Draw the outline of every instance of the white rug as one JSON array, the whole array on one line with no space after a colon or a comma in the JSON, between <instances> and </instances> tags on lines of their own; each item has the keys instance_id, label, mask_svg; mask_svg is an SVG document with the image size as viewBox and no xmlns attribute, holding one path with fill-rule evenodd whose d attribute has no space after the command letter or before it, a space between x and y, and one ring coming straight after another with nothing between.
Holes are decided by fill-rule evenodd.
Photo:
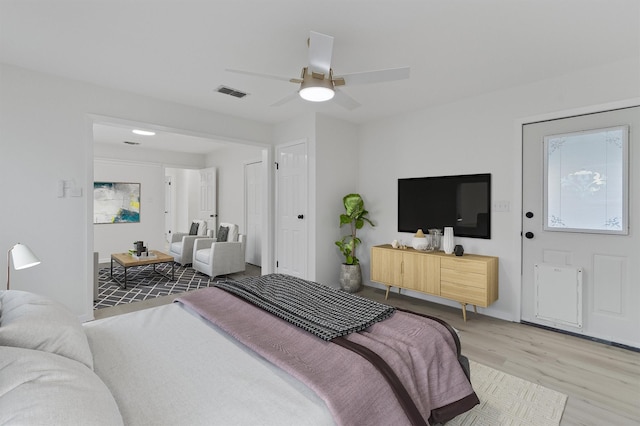
<instances>
[{"instance_id":1,"label":"white rug","mask_svg":"<svg viewBox=\"0 0 640 426\"><path fill-rule=\"evenodd\" d=\"M446 425L465 426L558 426L564 410L567 399L566 395L477 363L470 360L472 385L480 401L480 405L446 423Z\"/></svg>"}]
</instances>

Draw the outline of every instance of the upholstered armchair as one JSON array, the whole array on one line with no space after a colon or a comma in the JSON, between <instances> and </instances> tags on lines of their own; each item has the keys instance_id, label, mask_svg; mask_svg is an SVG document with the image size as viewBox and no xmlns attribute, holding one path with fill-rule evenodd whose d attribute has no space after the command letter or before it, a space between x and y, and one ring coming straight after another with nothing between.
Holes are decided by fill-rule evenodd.
<instances>
[{"instance_id":1,"label":"upholstered armchair","mask_svg":"<svg viewBox=\"0 0 640 426\"><path fill-rule=\"evenodd\" d=\"M174 257L174 261L184 266L189 265L193 263L193 252L195 240L207 236L207 226L205 221L200 220L196 220L192 222L191 228L189 233L179 232L172 234L169 249L169 254Z\"/></svg>"},{"instance_id":2,"label":"upholstered armchair","mask_svg":"<svg viewBox=\"0 0 640 426\"><path fill-rule=\"evenodd\" d=\"M239 234L237 225L231 224L221 223L216 238L199 238L194 242L193 257L193 268L200 272L213 277L244 271L246 267L245 258L246 241L244 234ZM218 241L218 239L223 239L225 231L227 235L226 241Z\"/></svg>"}]
</instances>

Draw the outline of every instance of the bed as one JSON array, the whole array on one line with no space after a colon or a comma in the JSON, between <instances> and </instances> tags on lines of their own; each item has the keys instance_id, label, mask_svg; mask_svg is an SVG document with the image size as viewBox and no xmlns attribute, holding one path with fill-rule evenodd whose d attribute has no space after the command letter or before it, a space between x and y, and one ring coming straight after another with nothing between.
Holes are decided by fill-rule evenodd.
<instances>
[{"instance_id":1,"label":"bed","mask_svg":"<svg viewBox=\"0 0 640 426\"><path fill-rule=\"evenodd\" d=\"M479 403L469 381L468 363L460 353L460 344L455 331L444 322L396 309L318 284L282 275L274 274L221 284L216 287L191 292L171 304L81 324L63 306L40 295L14 290L0 292L0 424L129 425L232 425L441 424Z\"/></svg>"}]
</instances>

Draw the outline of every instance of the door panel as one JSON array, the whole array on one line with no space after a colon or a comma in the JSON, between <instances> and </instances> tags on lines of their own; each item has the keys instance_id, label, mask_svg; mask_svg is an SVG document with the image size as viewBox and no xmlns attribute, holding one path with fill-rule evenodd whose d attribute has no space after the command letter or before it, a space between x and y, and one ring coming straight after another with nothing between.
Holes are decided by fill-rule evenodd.
<instances>
[{"instance_id":1,"label":"door panel","mask_svg":"<svg viewBox=\"0 0 640 426\"><path fill-rule=\"evenodd\" d=\"M640 303L640 236L638 232L640 205L638 194L638 168L640 164L640 107L635 107L523 125L523 162L522 251L523 255L522 300L522 320L633 346L640 347L640 316L637 307ZM545 158L544 139L549 136L629 125L628 138L628 229L623 229L620 234L551 229L545 230ZM581 328L543 319L536 317L535 265L553 265L571 267L582 271L582 294L580 298L583 319ZM576 170L562 170L562 184L575 184L577 176L585 176L584 170L597 170L598 164L588 166L576 164ZM588 182L592 187L584 186L583 197L591 197L600 188L607 184L606 177L592 173ZM579 219L583 215L591 220L594 211L586 210L570 213ZM548 300L576 295L563 295L558 288L558 294L545 295ZM545 289L553 292L553 285ZM604 154L602 164L607 161ZM594 184L601 185L594 190Z\"/></svg>"},{"instance_id":2,"label":"door panel","mask_svg":"<svg viewBox=\"0 0 640 426\"><path fill-rule=\"evenodd\" d=\"M306 143L299 143L278 148L277 153L278 168L277 173L277 248L276 259L277 263L276 272L287 274L307 279L307 263L308 249L307 226L307 162Z\"/></svg>"}]
</instances>

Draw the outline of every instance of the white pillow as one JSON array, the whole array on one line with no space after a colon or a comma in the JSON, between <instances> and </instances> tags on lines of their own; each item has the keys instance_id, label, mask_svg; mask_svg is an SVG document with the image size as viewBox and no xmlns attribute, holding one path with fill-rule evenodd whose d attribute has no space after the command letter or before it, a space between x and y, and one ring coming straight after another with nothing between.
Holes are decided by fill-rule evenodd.
<instances>
[{"instance_id":1,"label":"white pillow","mask_svg":"<svg viewBox=\"0 0 640 426\"><path fill-rule=\"evenodd\" d=\"M123 421L115 400L107 387L94 372L81 363L52 353L13 347L0 347L0 424L5 425L122 425Z\"/></svg>"},{"instance_id":2,"label":"white pillow","mask_svg":"<svg viewBox=\"0 0 640 426\"><path fill-rule=\"evenodd\" d=\"M37 350L55 353L80 362L93 370L93 357L84 331L78 319L63 305L44 296L17 290L0 291L0 346L10 346Z\"/></svg>"},{"instance_id":3,"label":"white pillow","mask_svg":"<svg viewBox=\"0 0 640 426\"><path fill-rule=\"evenodd\" d=\"M220 223L220 226L223 226L228 228L228 232L227 239L226 241L231 242L236 242L238 241L238 237L239 231L238 227L236 224L228 223Z\"/></svg>"}]
</instances>

